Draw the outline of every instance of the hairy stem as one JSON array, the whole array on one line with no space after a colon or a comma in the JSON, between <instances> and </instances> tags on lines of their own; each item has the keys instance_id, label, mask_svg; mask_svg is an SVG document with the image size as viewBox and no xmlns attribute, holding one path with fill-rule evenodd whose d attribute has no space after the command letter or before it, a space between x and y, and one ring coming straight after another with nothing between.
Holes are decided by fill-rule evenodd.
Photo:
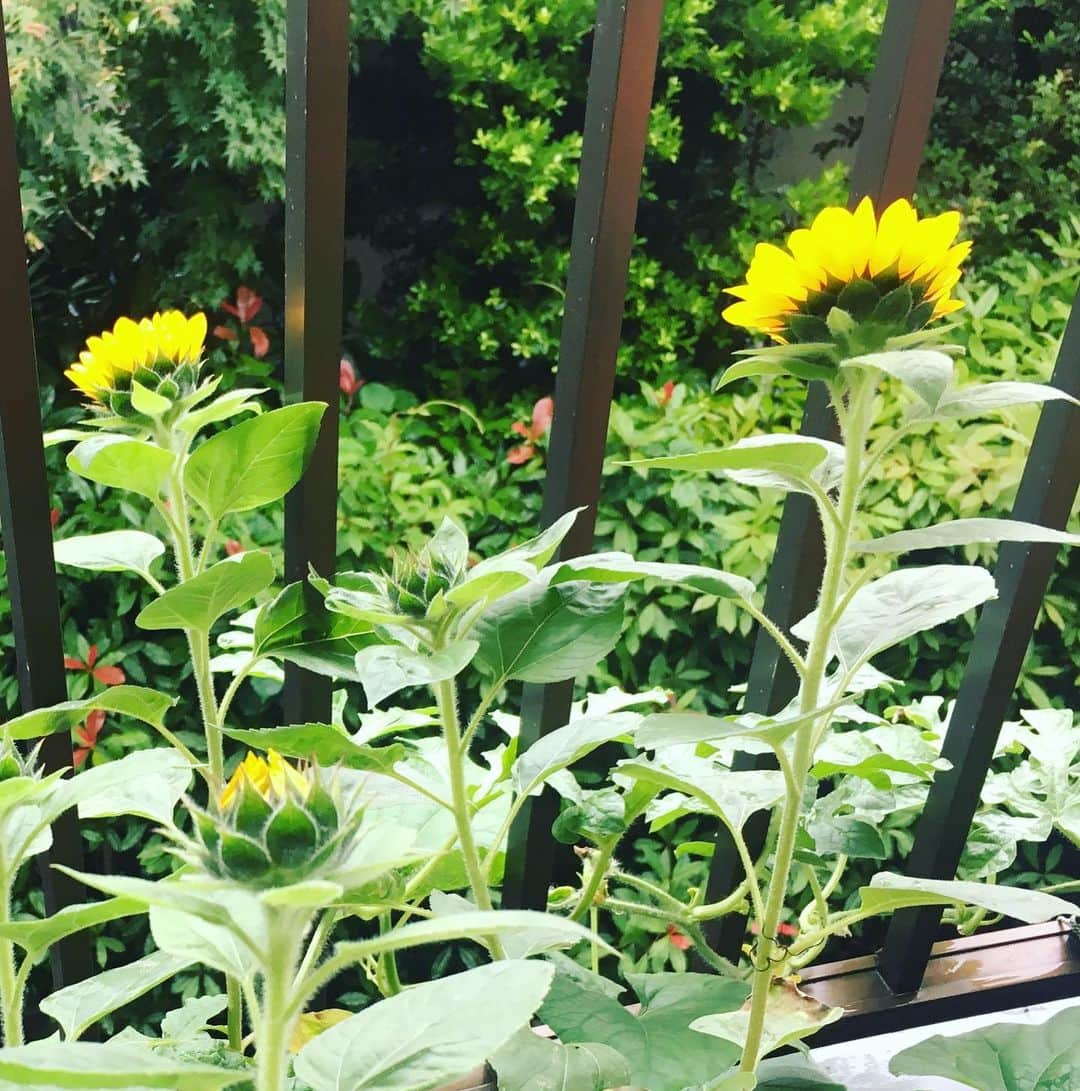
<instances>
[{"instance_id":1,"label":"hairy stem","mask_svg":"<svg viewBox=\"0 0 1080 1091\"><path fill-rule=\"evenodd\" d=\"M457 702L456 682L451 678L436 684L435 693L447 748L452 808L464 865L476 905L482 910L491 910L493 905L473 832L471 810L465 778L465 763L467 754L463 746ZM499 938L492 936L490 942L491 952L496 959L506 958Z\"/></svg>"},{"instance_id":2,"label":"hairy stem","mask_svg":"<svg viewBox=\"0 0 1080 1091\"><path fill-rule=\"evenodd\" d=\"M26 975L16 972L14 943L6 938L0 940L0 1008L5 1048L24 1045L23 1018L23 1004ZM0 880L0 923L7 924L10 920L11 889L5 874Z\"/></svg>"},{"instance_id":3,"label":"hairy stem","mask_svg":"<svg viewBox=\"0 0 1080 1091\"><path fill-rule=\"evenodd\" d=\"M256 1037L256 1091L281 1091L285 1088L288 1065L288 1046L299 1011L295 1006L294 986L299 949L306 929L293 912L278 913L272 911L270 915L268 952L263 969L263 989L261 1011Z\"/></svg>"},{"instance_id":4,"label":"hairy stem","mask_svg":"<svg viewBox=\"0 0 1080 1091\"><path fill-rule=\"evenodd\" d=\"M800 712L807 713L817 709L831 654L831 640L836 621L836 607L842 596L846 564L858 506L864 452L874 389L872 377L857 371L851 381L847 412L841 412L845 444L845 468L837 505L837 525L834 533L826 536L826 560L817 607L816 622L806 656L806 668L800 699ZM782 963L787 955L775 942L794 856L802 799L802 789L811 766L818 725L811 722L796 733L790 771L783 802L771 875L763 915L759 916L759 938L754 950L751 1007L740 1072L756 1072L767 1013L768 995L774 975L774 964ZM834 402L841 402L838 393L834 390Z\"/></svg>"},{"instance_id":5,"label":"hairy stem","mask_svg":"<svg viewBox=\"0 0 1080 1091\"><path fill-rule=\"evenodd\" d=\"M570 920L579 921L594 908L594 901L603 884L612 855L618 843L616 838L603 844L598 851L590 855L587 860L588 871L586 880L583 885L579 902L570 915Z\"/></svg>"}]
</instances>

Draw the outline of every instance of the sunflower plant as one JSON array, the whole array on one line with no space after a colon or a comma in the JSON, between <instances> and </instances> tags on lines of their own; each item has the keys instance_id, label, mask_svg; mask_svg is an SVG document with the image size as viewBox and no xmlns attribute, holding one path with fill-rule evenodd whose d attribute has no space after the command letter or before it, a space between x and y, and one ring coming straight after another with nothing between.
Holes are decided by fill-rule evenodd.
<instances>
[{"instance_id":1,"label":"sunflower plant","mask_svg":"<svg viewBox=\"0 0 1080 1091\"><path fill-rule=\"evenodd\" d=\"M925 740L860 708L860 698L890 684L871 662L884 649L984 604L996 594L990 572L972 564L892 567L889 559L916 550L1024 539L1073 543L1076 537L1008 520L970 519L868 539L860 531L867 484L894 445L937 422L1065 396L1054 388L1019 382L958 385L946 325L966 248L955 213L921 219L905 201L878 213L865 201L854 211L827 209L783 248L760 246L727 316L775 342L747 353L720 381L788 376L825 382L839 423L839 441L780 434L628 464L630 473L721 473L746 486L808 494L820 512L826 562L815 611L785 632L766 615L753 582L709 565L644 562L617 550L561 560L559 551L579 512L568 512L537 535L495 556L476 558L465 529L447 518L424 545L375 568L274 587L275 559L259 551L218 559L231 521L279 500L301 477L324 411L314 402L265 411L256 389L220 393L201 363L205 321L173 313L124 322L90 342L69 375L90 401L86 422L51 439L76 442L68 466L96 483L137 493L148 503L144 527L62 540L62 564L138 573L158 594L136 619L143 628L187 633L205 746L189 746L166 719L174 699L123 686L9 723L13 740L68 728L95 707L136 716L155 727L169 746L60 781L0 755L0 831L7 846L6 803L35 802L11 862L0 852L0 881L8 884L63 806L102 816L123 807L160 823L179 865L168 879L77 874L78 880L109 897L32 924L0 920L0 989L5 1031L0 1078L31 1086L105 1086L212 1088L254 1082L256 1091L436 1088L489 1061L504 1091L525 1091L550 1078L578 1091L630 1086L656 1091L740 1091L784 1083L766 1055L840 1016L798 991L798 971L861 920L904 906L939 904L1037 921L1073 912L1071 903L1042 892L878 874L846 905L835 899L848 862L873 832L873 817L934 777L943 762ZM573 706L568 722L533 739L502 706L517 683L564 684L596 667L620 641L629 589L636 584L727 600L763 627L793 665L799 693L778 715L703 716L666 691L593 693ZM96 921L145 911L157 950L42 1001L64 1038L21 1045L18 1001L28 970L53 940ZM619 848L630 832L705 814L729 832L744 870L733 891L714 901L699 887L675 894L625 864ZM577 848L579 882L550 891L547 914L499 908L511 834L537 794L549 791L564 801L551 836ZM227 721L232 701L247 678L279 674L284 661L334 677L341 687L332 722L237 728ZM641 1008L631 1016L601 967L621 955L599 937L603 915L645 917L695 952L713 973L625 974ZM106 1044L79 1041L100 1017L197 962L223 975L223 995L197 997L163 1019L159 1038L126 1029ZM404 949L461 940L473 943L466 972L413 984L396 957ZM358 977L382 998L360 1012L309 1009L342 974ZM704 925L732 913L750 918L741 958L711 948ZM748 818L771 812L769 843L758 853L743 834ZM732 772L734 750L772 753L776 767ZM574 776L575 764L613 754L606 778ZM870 427L895 398L905 407L895 427ZM535 1014L559 1036L540 1040L527 1026ZM825 814L822 781L846 796ZM173 574L157 565L171 550Z\"/></svg>"}]
</instances>

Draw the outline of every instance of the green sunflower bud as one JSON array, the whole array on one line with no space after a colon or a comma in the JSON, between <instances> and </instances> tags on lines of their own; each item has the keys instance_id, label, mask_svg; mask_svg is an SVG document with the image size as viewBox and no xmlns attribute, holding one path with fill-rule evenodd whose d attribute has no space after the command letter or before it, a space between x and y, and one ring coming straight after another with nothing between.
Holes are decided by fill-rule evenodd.
<instances>
[{"instance_id":1,"label":"green sunflower bud","mask_svg":"<svg viewBox=\"0 0 1080 1091\"><path fill-rule=\"evenodd\" d=\"M249 753L221 793L215 813L192 808L198 841L187 843L192 861L217 878L228 878L261 889L278 887L329 874L348 849L350 836L359 823L360 814L346 815L335 788L322 785L315 768L297 769L272 750L265 759Z\"/></svg>"}]
</instances>

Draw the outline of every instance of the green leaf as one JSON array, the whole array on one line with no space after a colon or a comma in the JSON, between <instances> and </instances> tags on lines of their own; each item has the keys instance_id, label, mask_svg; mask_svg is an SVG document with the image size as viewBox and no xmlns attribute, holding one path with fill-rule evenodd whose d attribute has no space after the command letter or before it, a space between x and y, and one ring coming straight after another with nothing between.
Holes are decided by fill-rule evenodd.
<instances>
[{"instance_id":1,"label":"green leaf","mask_svg":"<svg viewBox=\"0 0 1080 1091\"><path fill-rule=\"evenodd\" d=\"M173 457L168 451L148 442L115 435L102 435L81 441L67 456L67 467L79 475L103 485L135 492L152 500L157 500L173 467Z\"/></svg>"},{"instance_id":2,"label":"green leaf","mask_svg":"<svg viewBox=\"0 0 1080 1091\"><path fill-rule=\"evenodd\" d=\"M631 1077L628 1063L617 1051L606 1045L595 1043L584 1043L567 1045L542 1037L529 1028L516 1034L489 1059L497 1074L499 1091L598 1091L627 1085Z\"/></svg>"},{"instance_id":3,"label":"green leaf","mask_svg":"<svg viewBox=\"0 0 1080 1091\"><path fill-rule=\"evenodd\" d=\"M178 423L178 427L185 432L193 435L209 424L218 422L246 412L258 414L262 412L262 405L253 399L266 392L266 388L236 388L216 398L203 407L186 412Z\"/></svg>"},{"instance_id":4,"label":"green leaf","mask_svg":"<svg viewBox=\"0 0 1080 1091\"><path fill-rule=\"evenodd\" d=\"M227 736L255 749L264 750L275 749L284 756L317 762L321 766L342 765L347 768L364 771L389 769L405 755L404 747L396 743L380 747L374 747L354 742L342 728L327 724L302 724L263 729L223 729Z\"/></svg>"},{"instance_id":5,"label":"green leaf","mask_svg":"<svg viewBox=\"0 0 1080 1091\"><path fill-rule=\"evenodd\" d=\"M855 593L834 630L833 651L845 670L850 670L881 652L920 632L931 629L968 611L997 596L997 590L991 573L978 566L938 565L897 570L869 583ZM792 628L793 635L802 640L809 640L816 623L816 611Z\"/></svg>"},{"instance_id":6,"label":"green leaf","mask_svg":"<svg viewBox=\"0 0 1080 1091\"><path fill-rule=\"evenodd\" d=\"M1080 536L1030 523L1004 519L982 518L966 518L917 529L897 532L874 539L853 543L853 551L864 553L903 553L917 550L1003 542L1047 542L1069 545L1080 545Z\"/></svg>"},{"instance_id":7,"label":"green leaf","mask_svg":"<svg viewBox=\"0 0 1080 1091\"><path fill-rule=\"evenodd\" d=\"M620 777L626 777L672 790L681 795L674 797L664 797L649 810L648 817L654 821L662 819L664 824L687 813L706 813L716 816L734 829L740 829L752 814L771 807L784 796L783 774L774 770L760 770L733 772L715 764L708 759L689 756L682 759L677 767L658 759L653 762L638 760L620 763L614 771Z\"/></svg>"},{"instance_id":8,"label":"green leaf","mask_svg":"<svg viewBox=\"0 0 1080 1091\"><path fill-rule=\"evenodd\" d=\"M561 946L568 947L584 941L596 942L609 953L616 954L615 950L584 927L565 918L528 910L506 910L484 911L473 909L469 911L446 914L400 927L389 933L366 940L340 943L335 947L334 955L359 961L373 954L396 951L433 943L445 943L455 939L541 933L545 936L544 950L549 950L557 946L557 937L562 936Z\"/></svg>"},{"instance_id":9,"label":"green leaf","mask_svg":"<svg viewBox=\"0 0 1080 1091\"><path fill-rule=\"evenodd\" d=\"M139 627L149 630L186 629L208 631L216 620L226 613L246 604L274 581L274 564L268 554L260 552L246 552L217 563L193 578L168 590L144 608L135 619Z\"/></svg>"},{"instance_id":10,"label":"green leaf","mask_svg":"<svg viewBox=\"0 0 1080 1091\"><path fill-rule=\"evenodd\" d=\"M92 1025L104 1016L144 994L189 966L192 960L161 951L157 951L130 964L102 972L92 977L61 989L51 994L40 1002L40 1009L62 1026L66 1041L75 1041Z\"/></svg>"},{"instance_id":11,"label":"green leaf","mask_svg":"<svg viewBox=\"0 0 1080 1091\"><path fill-rule=\"evenodd\" d=\"M364 689L369 706L373 708L387 698L407 687L416 686L432 686L439 682L456 677L472 660L480 646L475 640L463 639L455 642L433 653L414 651L401 645L376 645L362 649L355 657L356 672Z\"/></svg>"},{"instance_id":12,"label":"green leaf","mask_svg":"<svg viewBox=\"0 0 1080 1091\"><path fill-rule=\"evenodd\" d=\"M930 413L935 412L953 377L955 367L953 359L940 351L915 350L873 353L842 361L841 366L868 368L882 372L898 380L914 392L922 401Z\"/></svg>"},{"instance_id":13,"label":"green leaf","mask_svg":"<svg viewBox=\"0 0 1080 1091\"><path fill-rule=\"evenodd\" d=\"M622 737L631 736L641 719L638 715L630 713L618 713L607 716L582 717L561 728L541 736L513 765L513 784L519 793L535 793L551 775L575 763L601 745Z\"/></svg>"},{"instance_id":14,"label":"green leaf","mask_svg":"<svg viewBox=\"0 0 1080 1091\"><path fill-rule=\"evenodd\" d=\"M482 966L467 972L419 985L374 1005L317 1036L295 1057L295 1075L318 1091L428 1091L464 1075L490 1057L527 1024L547 993L554 970L542 962L506 961Z\"/></svg>"},{"instance_id":15,"label":"green leaf","mask_svg":"<svg viewBox=\"0 0 1080 1091\"><path fill-rule=\"evenodd\" d=\"M790 982L782 981L773 984L767 998L764 1028L757 1059L809 1036L843 1015L843 1008L830 1008L802 992ZM750 1017L749 1000L741 1009L700 1017L690 1024L692 1030L729 1041L741 1048L746 1040Z\"/></svg>"},{"instance_id":16,"label":"green leaf","mask_svg":"<svg viewBox=\"0 0 1080 1091\"><path fill-rule=\"evenodd\" d=\"M656 1091L682 1091L689 1084L706 1081L724 1071L738 1058L739 1049L688 1029L693 1019L739 1007L750 992L746 983L707 974L687 973L679 974L627 975L627 979L641 1000L641 1013L635 1016L617 1000L579 976L575 978L559 973L539 1014L564 1044L600 1041L626 1058L631 1071L630 1085Z\"/></svg>"},{"instance_id":17,"label":"green leaf","mask_svg":"<svg viewBox=\"0 0 1080 1091\"><path fill-rule=\"evenodd\" d=\"M493 602L536 579L538 571L551 559L583 509L579 508L563 515L537 536L494 557L483 560L469 570L463 582L446 594L447 601L458 607L464 607L482 599Z\"/></svg>"},{"instance_id":18,"label":"green leaf","mask_svg":"<svg viewBox=\"0 0 1080 1091\"><path fill-rule=\"evenodd\" d=\"M741 441L727 448L701 451L688 454L640 459L617 463L639 470L665 469L727 473L731 471L758 471L781 478L804 482L809 479L813 470L827 458L829 449L825 442L796 435L762 435Z\"/></svg>"},{"instance_id":19,"label":"green leaf","mask_svg":"<svg viewBox=\"0 0 1080 1091\"><path fill-rule=\"evenodd\" d=\"M260 657L271 656L287 660L316 673L358 681L355 664L356 654L375 640L372 625L341 613L329 611L317 597L308 595L306 584L298 582L287 586L273 600L262 607L255 620L253 654Z\"/></svg>"},{"instance_id":20,"label":"green leaf","mask_svg":"<svg viewBox=\"0 0 1080 1091\"><path fill-rule=\"evenodd\" d=\"M210 996L195 996L187 998L182 1007L169 1012L163 1017L161 1025L161 1040L176 1042L197 1041L209 1022L226 1009L228 1001L226 993Z\"/></svg>"},{"instance_id":21,"label":"green leaf","mask_svg":"<svg viewBox=\"0 0 1080 1091\"><path fill-rule=\"evenodd\" d=\"M3 729L14 740L25 740L72 729L83 722L89 712L98 709L137 719L158 729L164 726L164 714L176 704L178 699L144 687L120 684L83 700L66 702L29 712L8 721Z\"/></svg>"},{"instance_id":22,"label":"green leaf","mask_svg":"<svg viewBox=\"0 0 1080 1091\"><path fill-rule=\"evenodd\" d=\"M144 912L144 905L136 899L117 897L102 901L68 906L56 912L53 916L39 920L23 920L0 925L0 935L14 942L24 949L31 961L36 962L46 955L51 946L63 939L87 928Z\"/></svg>"},{"instance_id":23,"label":"green leaf","mask_svg":"<svg viewBox=\"0 0 1080 1091\"><path fill-rule=\"evenodd\" d=\"M574 581L585 581L595 583L627 583L648 579L685 586L701 593L726 598L750 599L754 591L754 584L746 578L706 566L638 561L628 554L617 552L604 552L573 558L556 566L550 580L551 587Z\"/></svg>"},{"instance_id":24,"label":"green leaf","mask_svg":"<svg viewBox=\"0 0 1080 1091\"><path fill-rule=\"evenodd\" d=\"M25 1046L0 1050L0 1087L5 1091L40 1087L44 1091L56 1091L60 1088L81 1088L87 1091L166 1089L170 1091L213 1091L234 1085L245 1079L244 1073L209 1065L202 1065L137 1046L116 1044L68 1043L41 1041Z\"/></svg>"},{"instance_id":25,"label":"green leaf","mask_svg":"<svg viewBox=\"0 0 1080 1091\"><path fill-rule=\"evenodd\" d=\"M1009 381L1001 381L980 384L951 390L944 395L938 405L935 416L956 419L993 413L1001 409L1023 404L1040 403L1053 400L1064 400L1079 404L1076 398L1053 386L1027 382Z\"/></svg>"},{"instance_id":26,"label":"green leaf","mask_svg":"<svg viewBox=\"0 0 1080 1091\"><path fill-rule=\"evenodd\" d=\"M133 378L130 390L132 407L139 413L152 417L157 417L171 408L172 402L167 398L149 389Z\"/></svg>"},{"instance_id":27,"label":"green leaf","mask_svg":"<svg viewBox=\"0 0 1080 1091\"><path fill-rule=\"evenodd\" d=\"M715 743L734 738L758 738L774 747L781 744L802 726L818 721L836 709L840 701L805 714L771 717L753 713L745 713L728 717L716 717L694 712L672 712L651 714L645 717L635 735L635 743L643 749L662 750L668 747L688 744Z\"/></svg>"},{"instance_id":28,"label":"green leaf","mask_svg":"<svg viewBox=\"0 0 1080 1091\"><path fill-rule=\"evenodd\" d=\"M172 749L156 748L130 753L117 760L93 767L57 784L54 794L65 808L77 803L79 819L105 818L126 814L136 815L162 824L171 824L175 807L190 785L193 773L192 767L185 757Z\"/></svg>"},{"instance_id":29,"label":"green leaf","mask_svg":"<svg viewBox=\"0 0 1080 1091\"><path fill-rule=\"evenodd\" d=\"M480 643L475 660L477 666L498 679L544 683L564 680L590 669L615 646L622 629L624 587L618 584L602 585L573 581L549 587L544 581L528 585L498 600L481 615L472 633Z\"/></svg>"},{"instance_id":30,"label":"green leaf","mask_svg":"<svg viewBox=\"0 0 1080 1091\"><path fill-rule=\"evenodd\" d=\"M1070 1007L1035 1025L1003 1022L952 1036L936 1035L904 1050L892 1058L888 1069L895 1075L939 1076L979 1091L1065 1091L1076 1086L1080 1073L1080 1008Z\"/></svg>"},{"instance_id":31,"label":"green leaf","mask_svg":"<svg viewBox=\"0 0 1080 1091\"><path fill-rule=\"evenodd\" d=\"M204 899L200 912L195 914L161 903L152 905L149 910L149 923L154 941L161 950L189 963L197 962L242 980L250 980L259 967L259 961L253 950L265 950L269 941L266 910L258 899L246 892L228 888L219 883L219 888ZM212 896L215 900L212 909L222 917L217 923L209 918L208 902Z\"/></svg>"},{"instance_id":32,"label":"green leaf","mask_svg":"<svg viewBox=\"0 0 1080 1091\"><path fill-rule=\"evenodd\" d=\"M1047 921L1062 916L1070 919L1077 915L1077 907L1064 899L1038 891L972 882L923 879L882 872L873 877L869 886L860 888L860 908L864 915L876 915L909 906L936 905L971 905L1031 924Z\"/></svg>"},{"instance_id":33,"label":"green leaf","mask_svg":"<svg viewBox=\"0 0 1080 1091\"><path fill-rule=\"evenodd\" d=\"M239 423L205 441L187 460L184 475L185 488L214 521L230 513L255 509L280 499L299 481L311 456L326 406L322 403L308 402L288 406Z\"/></svg>"},{"instance_id":34,"label":"green leaf","mask_svg":"<svg viewBox=\"0 0 1080 1091\"><path fill-rule=\"evenodd\" d=\"M132 571L145 578L151 578L150 568L153 562L165 552L165 546L154 536L140 531L120 530L56 540L53 545L55 563L92 571Z\"/></svg>"},{"instance_id":35,"label":"green leaf","mask_svg":"<svg viewBox=\"0 0 1080 1091\"><path fill-rule=\"evenodd\" d=\"M729 366L715 382L712 389L715 392L732 383L744 378L771 377L790 374L786 367L779 361L761 357L750 357Z\"/></svg>"},{"instance_id":36,"label":"green leaf","mask_svg":"<svg viewBox=\"0 0 1080 1091\"><path fill-rule=\"evenodd\" d=\"M319 909L341 900L344 893L343 887L337 883L325 880L314 879L285 886L272 888L263 892L260 897L263 904L273 907L293 907L309 909Z\"/></svg>"}]
</instances>

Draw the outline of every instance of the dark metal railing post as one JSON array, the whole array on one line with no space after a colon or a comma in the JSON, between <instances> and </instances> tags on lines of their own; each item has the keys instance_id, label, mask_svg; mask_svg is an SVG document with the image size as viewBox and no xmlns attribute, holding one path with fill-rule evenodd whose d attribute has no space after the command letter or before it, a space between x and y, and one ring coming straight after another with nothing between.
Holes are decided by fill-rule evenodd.
<instances>
[{"instance_id":1,"label":"dark metal railing post","mask_svg":"<svg viewBox=\"0 0 1080 1091\"><path fill-rule=\"evenodd\" d=\"M912 876L951 880L955 875L985 780L1059 550L1049 543L1009 543L1001 545L994 575L1000 596L982 609L941 755L951 763L951 769L937 774L917 826L915 842L905 870ZM1013 518L1064 530L1080 486L1080 408L1061 400L1044 405L1013 508ZM893 917L879 961L880 973L896 993L918 988L940 925L941 909L932 907L900 912ZM1080 397L1080 295L1078 291L1050 383L1075 397Z\"/></svg>"},{"instance_id":2,"label":"dark metal railing post","mask_svg":"<svg viewBox=\"0 0 1080 1091\"><path fill-rule=\"evenodd\" d=\"M850 207L869 195L878 208L913 193L925 145L955 5L953 0L890 0L851 178ZM811 498L794 493L786 499L766 592L765 613L785 631L814 608L824 560L819 520ZM794 695L798 682L790 665L768 634L759 630L750 671L746 709L766 714L778 712ZM717 901L734 889L742 868L730 837L720 829L710 872L708 898ZM809 386L801 430L806 436L835 437L836 425L824 384L814 383ZM745 930L745 920L735 914L710 922L705 932L709 940L733 957L739 951ZM768 815L753 815L744 832L753 852L759 851L767 834ZM736 755L735 770L768 767L769 756Z\"/></svg>"},{"instance_id":3,"label":"dark metal railing post","mask_svg":"<svg viewBox=\"0 0 1080 1091\"><path fill-rule=\"evenodd\" d=\"M304 580L311 565L322 575L331 575L336 568L337 467L344 247L344 224L349 32L347 0L289 0L287 5L285 292L285 401L324 400L328 407L307 473L286 499L285 530L285 579ZM329 721L331 705L331 680L291 666L286 667L285 714L288 722Z\"/></svg>"},{"instance_id":4,"label":"dark metal railing post","mask_svg":"<svg viewBox=\"0 0 1080 1091\"><path fill-rule=\"evenodd\" d=\"M34 334L23 227L3 15L0 7L0 286L0 326L4 331L4 373L0 388L0 518L7 569L21 704L24 711L67 700L67 694L50 520L49 493L45 467ZM76 812L72 809L55 821L49 858L39 857L46 904L49 913L83 898L82 886L48 867L50 862L81 868L83 852ZM56 986L90 975L89 946L67 943L51 961ZM72 752L69 734L61 732L45 738L40 755L47 771L71 766Z\"/></svg>"},{"instance_id":5,"label":"dark metal railing post","mask_svg":"<svg viewBox=\"0 0 1080 1091\"><path fill-rule=\"evenodd\" d=\"M545 526L571 508L585 507L559 553L564 558L587 553L592 547L608 425L663 11L663 0L600 0L589 80L579 186L576 201L542 519ZM558 806L554 793L547 790L528 804L511 834L503 890L504 905L544 908L554 860L551 827ZM522 747L567 722L573 691L573 681L545 686L526 686L523 700Z\"/></svg>"}]
</instances>

